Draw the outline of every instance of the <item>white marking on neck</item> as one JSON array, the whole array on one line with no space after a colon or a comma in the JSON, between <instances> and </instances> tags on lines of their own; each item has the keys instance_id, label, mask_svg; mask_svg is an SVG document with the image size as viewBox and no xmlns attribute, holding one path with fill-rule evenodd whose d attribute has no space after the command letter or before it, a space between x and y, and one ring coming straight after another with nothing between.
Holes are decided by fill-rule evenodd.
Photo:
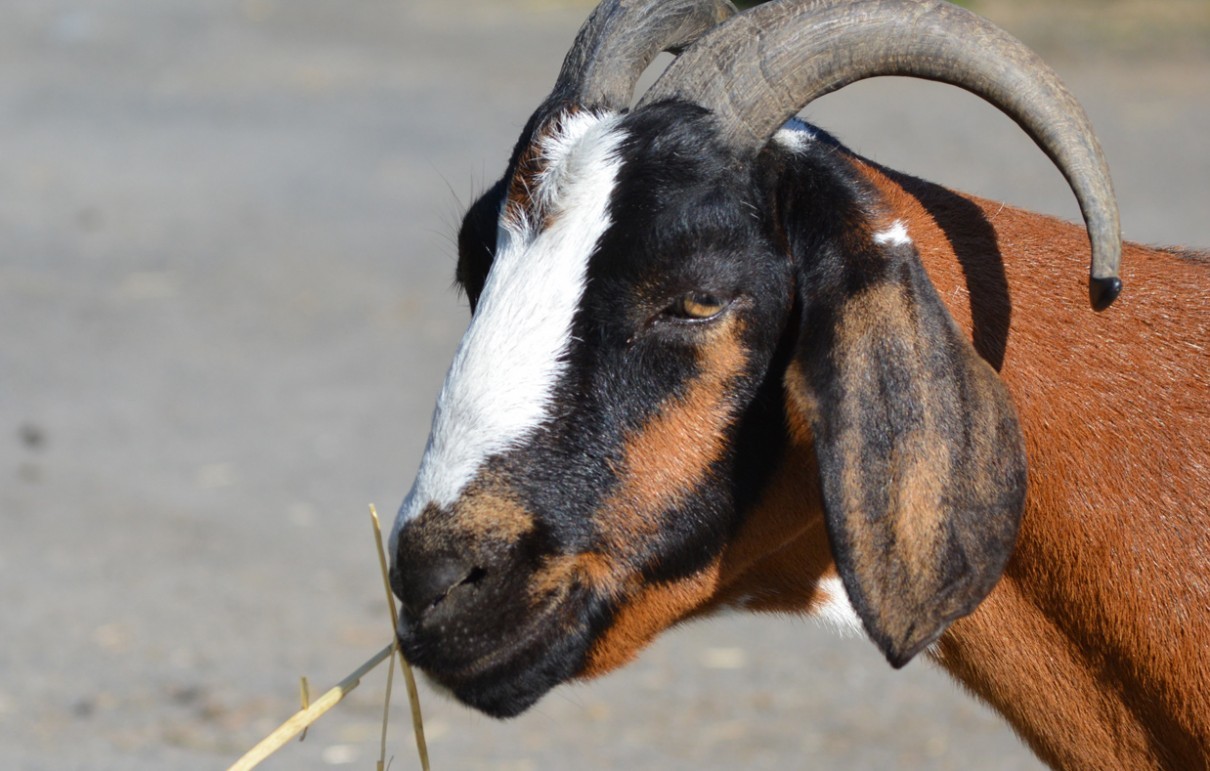
<instances>
[{"instance_id":1,"label":"white marking on neck","mask_svg":"<svg viewBox=\"0 0 1210 771\"><path fill-rule=\"evenodd\" d=\"M817 135L813 128L798 118L792 118L783 125L774 135L774 140L780 144L791 153L798 154L805 152L809 144L817 139Z\"/></svg>"},{"instance_id":2,"label":"white marking on neck","mask_svg":"<svg viewBox=\"0 0 1210 771\"><path fill-rule=\"evenodd\" d=\"M873 240L875 244L882 245L892 245L896 246L909 245L913 242L907 232L906 227L901 220L895 220L893 224L885 230L878 232L873 235Z\"/></svg>"},{"instance_id":3,"label":"white marking on neck","mask_svg":"<svg viewBox=\"0 0 1210 771\"><path fill-rule=\"evenodd\" d=\"M812 617L816 618L831 626L843 636L847 637L864 635L864 628L860 618L850 602L842 581L838 576L830 576L819 581L818 590L826 598L814 606L811 610Z\"/></svg>"},{"instance_id":4,"label":"white marking on neck","mask_svg":"<svg viewBox=\"0 0 1210 771\"><path fill-rule=\"evenodd\" d=\"M455 354L437 402L429 438L415 482L399 512L391 535L392 553L401 525L419 515L429 502L445 507L455 501L488 458L522 444L549 416L549 403L553 390L565 368L574 317L585 289L589 259L610 224L609 203L622 162L616 153L625 135L617 129L621 116L577 113L563 120L558 133L538 139L545 168L536 181L532 197L549 224L500 217L497 234L497 251L476 311Z\"/></svg>"}]
</instances>

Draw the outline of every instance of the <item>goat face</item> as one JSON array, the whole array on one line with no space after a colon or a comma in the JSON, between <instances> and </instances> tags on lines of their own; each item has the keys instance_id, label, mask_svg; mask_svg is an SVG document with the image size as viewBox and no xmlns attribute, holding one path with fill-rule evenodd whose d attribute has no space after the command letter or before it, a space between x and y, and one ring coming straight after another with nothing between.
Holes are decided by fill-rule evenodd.
<instances>
[{"instance_id":1,"label":"goat face","mask_svg":"<svg viewBox=\"0 0 1210 771\"><path fill-rule=\"evenodd\" d=\"M663 627L701 604L708 591L701 577L734 532L781 444L779 383L767 377L790 309L790 264L767 237L750 194L750 176L714 142L703 110L683 105L623 117L582 114L558 115L532 143L532 168L521 168L472 207L462 227L459 274L474 313L440 396L428 449L393 536L394 586L405 607L399 636L410 659L463 700L495 715L516 714L558 682L584 671L619 662ZM625 621L625 609L655 585L678 607L657 620Z\"/></svg>"},{"instance_id":2,"label":"goat face","mask_svg":"<svg viewBox=\"0 0 1210 771\"><path fill-rule=\"evenodd\" d=\"M726 605L781 608L782 593L809 598L804 612L846 600L838 585L824 525L824 499L829 499L831 535L844 551L835 561L866 627L896 664L907 660L988 592L1010 551L1024 490L1024 469L1013 412L994 373L958 335L907 246L872 230L869 194L825 140L812 151L805 127L746 164L719 141L711 115L691 105L671 101L623 116L565 112L549 120L518 153L508 176L470 209L461 231L459 274L474 314L441 393L426 454L392 536L394 588L404 604L399 636L409 659L462 700L494 715L514 715L568 677L595 675L626 662L656 634L678 621ZM787 573L774 556L794 539L804 539L806 560ZM978 515L942 516L958 498L978 505Z\"/></svg>"}]
</instances>

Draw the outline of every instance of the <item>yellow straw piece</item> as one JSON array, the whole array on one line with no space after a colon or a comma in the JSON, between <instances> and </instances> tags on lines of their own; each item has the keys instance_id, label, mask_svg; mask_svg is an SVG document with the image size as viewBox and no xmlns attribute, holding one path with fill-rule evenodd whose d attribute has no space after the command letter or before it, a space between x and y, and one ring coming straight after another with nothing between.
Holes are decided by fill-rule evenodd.
<instances>
[{"instance_id":1,"label":"yellow straw piece","mask_svg":"<svg viewBox=\"0 0 1210 771\"><path fill-rule=\"evenodd\" d=\"M300 676L300 693L301 709L305 711L310 705L310 699L309 684L306 676ZM300 743L305 740L308 731L305 727L299 737Z\"/></svg>"},{"instance_id":2,"label":"yellow straw piece","mask_svg":"<svg viewBox=\"0 0 1210 771\"><path fill-rule=\"evenodd\" d=\"M359 685L361 678L381 663L398 653L400 665L407 687L418 754L423 771L430 771L430 767L415 679L411 668L398 648L398 641L395 631L398 625L397 613L389 584L387 565L379 521L375 507L371 504L370 509L384 587L392 625L392 642L315 701L311 702L309 684L306 677L300 678L300 699L302 708L230 766L228 771L250 771L296 736L305 737L308 727L339 703L350 692ZM385 768L386 734L393 675L393 662L388 675L380 758L377 764L379 771Z\"/></svg>"},{"instance_id":3,"label":"yellow straw piece","mask_svg":"<svg viewBox=\"0 0 1210 771\"><path fill-rule=\"evenodd\" d=\"M414 675L410 666L400 651L399 654L400 667L405 679L411 710L415 740L419 757L423 771L430 771L430 767L417 688ZM393 648L397 648L397 639L395 631L398 627L397 613L389 583L387 564L379 519L374 505L370 504L369 508L372 519L386 599L392 623ZM384 716L383 755L385 755L385 714Z\"/></svg>"},{"instance_id":4,"label":"yellow straw piece","mask_svg":"<svg viewBox=\"0 0 1210 771\"><path fill-rule=\"evenodd\" d=\"M392 655L396 644L392 642L305 709L299 711L270 734L229 767L228 771L247 771L257 765L303 731L336 705L350 692L358 686L362 677Z\"/></svg>"},{"instance_id":5,"label":"yellow straw piece","mask_svg":"<svg viewBox=\"0 0 1210 771\"><path fill-rule=\"evenodd\" d=\"M390 707L393 684L394 668L392 664L388 668L387 684L385 691L380 747L380 757L376 765L376 771L386 771L386 746ZM393 642L392 659L398 651L398 641L396 638Z\"/></svg>"}]
</instances>

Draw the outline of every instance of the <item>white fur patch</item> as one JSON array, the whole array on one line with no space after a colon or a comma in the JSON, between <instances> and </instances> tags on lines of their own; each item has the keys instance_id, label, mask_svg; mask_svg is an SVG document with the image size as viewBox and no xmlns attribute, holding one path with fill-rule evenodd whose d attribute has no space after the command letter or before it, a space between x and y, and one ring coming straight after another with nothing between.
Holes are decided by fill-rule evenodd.
<instances>
[{"instance_id":1,"label":"white fur patch","mask_svg":"<svg viewBox=\"0 0 1210 771\"><path fill-rule=\"evenodd\" d=\"M874 243L880 245L892 245L896 246L909 245L913 242L907 232L906 227L902 221L896 220L889 228L874 234L873 239Z\"/></svg>"},{"instance_id":2,"label":"white fur patch","mask_svg":"<svg viewBox=\"0 0 1210 771\"><path fill-rule=\"evenodd\" d=\"M571 342L573 320L585 288L589 258L610 224L608 206L621 163L616 151L625 136L616 128L621 116L581 113L567 117L558 133L539 140L545 167L531 194L550 225L500 218L496 254L475 314L457 350L436 404L430 436L415 482L399 512L392 533L392 553L400 528L431 502L443 507L454 502L488 458L522 444L549 416L549 398L566 365L565 358Z\"/></svg>"},{"instance_id":3,"label":"white fur patch","mask_svg":"<svg viewBox=\"0 0 1210 771\"><path fill-rule=\"evenodd\" d=\"M812 616L830 625L844 636L857 636L864 635L864 628L860 618L850 602L842 581L837 575L822 579L819 583L819 591L827 598L813 607L811 611Z\"/></svg>"},{"instance_id":4,"label":"white fur patch","mask_svg":"<svg viewBox=\"0 0 1210 771\"><path fill-rule=\"evenodd\" d=\"M816 140L816 134L812 127L801 120L793 117L782 126L775 134L773 139L791 152L797 154L805 152L809 144Z\"/></svg>"}]
</instances>

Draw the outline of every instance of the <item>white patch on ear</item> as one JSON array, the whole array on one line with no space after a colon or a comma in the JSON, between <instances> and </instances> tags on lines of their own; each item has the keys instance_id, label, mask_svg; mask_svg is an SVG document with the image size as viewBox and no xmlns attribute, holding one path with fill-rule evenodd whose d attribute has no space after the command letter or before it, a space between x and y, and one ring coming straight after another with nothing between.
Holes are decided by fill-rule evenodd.
<instances>
[{"instance_id":1,"label":"white patch on ear","mask_svg":"<svg viewBox=\"0 0 1210 771\"><path fill-rule=\"evenodd\" d=\"M566 366L565 358L571 342L573 321L585 288L589 259L610 224L609 203L622 162L617 151L625 135L617 129L621 116L578 113L564 118L558 133L538 139L545 168L530 196L539 205L544 223L499 219L496 254L474 315L451 364L436 405L431 432L415 482L399 512L390 538L393 555L401 525L415 517L431 502L444 507L454 502L488 458L522 444L549 416L549 400Z\"/></svg>"},{"instance_id":2,"label":"white patch on ear","mask_svg":"<svg viewBox=\"0 0 1210 771\"><path fill-rule=\"evenodd\" d=\"M896 246L909 245L913 242L907 232L906 227L901 220L896 220L888 229L878 232L873 235L873 240L875 244L882 245L892 245Z\"/></svg>"},{"instance_id":3,"label":"white patch on ear","mask_svg":"<svg viewBox=\"0 0 1210 771\"><path fill-rule=\"evenodd\" d=\"M773 139L793 154L804 153L809 144L816 140L816 134L813 128L798 118L792 118L784 124L774 135Z\"/></svg>"},{"instance_id":4,"label":"white patch on ear","mask_svg":"<svg viewBox=\"0 0 1210 771\"><path fill-rule=\"evenodd\" d=\"M811 608L810 615L824 622L836 629L843 636L864 636L864 628L860 618L850 602L842 581L837 575L821 579L818 585L819 592L826 598Z\"/></svg>"}]
</instances>

